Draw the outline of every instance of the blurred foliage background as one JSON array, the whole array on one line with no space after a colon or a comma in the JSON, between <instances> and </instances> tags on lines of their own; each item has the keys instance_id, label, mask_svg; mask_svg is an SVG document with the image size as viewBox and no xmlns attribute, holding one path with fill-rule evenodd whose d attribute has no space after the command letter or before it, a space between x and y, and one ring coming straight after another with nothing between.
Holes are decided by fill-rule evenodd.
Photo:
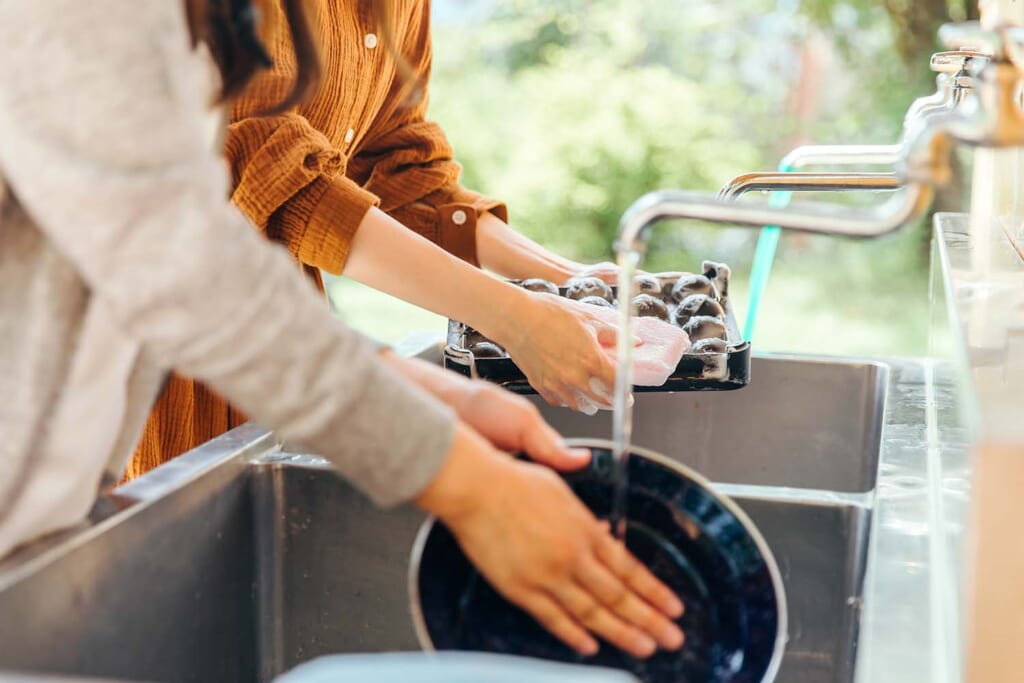
<instances>
[{"instance_id":1,"label":"blurred foliage background","mask_svg":"<svg viewBox=\"0 0 1024 683\"><path fill-rule=\"evenodd\" d=\"M934 91L934 77L927 67L939 23L970 18L977 4L933 0L434 0L434 60L430 116L444 126L464 168L464 185L507 201L515 227L554 250L585 261L608 260L619 217L632 200L659 186L714 191L732 177L747 171L773 169L788 150L805 143L888 143L897 141L903 114L914 98ZM754 349L834 354L919 355L926 351L929 221L872 243L784 234L758 326ZM678 224L656 230L646 270L694 270L704 258L729 262L735 274L734 305L742 322L756 231ZM342 278L331 282L332 300L342 316L375 336L393 342L418 329L444 330L443 320L370 291ZM956 211L962 205L961 193L950 191L939 208ZM855 201L881 201L881 197L857 197Z\"/></svg>"}]
</instances>

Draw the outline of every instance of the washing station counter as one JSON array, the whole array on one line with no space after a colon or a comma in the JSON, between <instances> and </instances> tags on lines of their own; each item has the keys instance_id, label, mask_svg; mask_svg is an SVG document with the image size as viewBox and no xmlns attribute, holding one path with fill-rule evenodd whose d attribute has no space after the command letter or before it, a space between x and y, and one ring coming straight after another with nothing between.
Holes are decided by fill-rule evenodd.
<instances>
[{"instance_id":1,"label":"washing station counter","mask_svg":"<svg viewBox=\"0 0 1024 683\"><path fill-rule=\"evenodd\" d=\"M0 565L0 670L38 675L95 676L115 680L265 682L300 663L326 653L418 649L410 615L406 576L410 549L423 515L412 508L379 512L318 458L281 449L272 435L248 424L121 488L98 505L88 525L33 545ZM957 341L957 281L948 271L949 253L939 248L934 271L935 354L931 359L863 359L760 356L753 358L751 386L731 393L639 393L635 413L635 442L695 467L737 500L761 530L780 565L789 602L789 636L779 680L788 683L894 683L958 681L961 664L961 590L964 528L968 499L968 434L963 417L975 404ZM567 436L608 436L608 414L590 417L542 406L546 417ZM409 343L404 351L440 360L438 343ZM936 243L963 241L956 231Z\"/></svg>"}]
</instances>

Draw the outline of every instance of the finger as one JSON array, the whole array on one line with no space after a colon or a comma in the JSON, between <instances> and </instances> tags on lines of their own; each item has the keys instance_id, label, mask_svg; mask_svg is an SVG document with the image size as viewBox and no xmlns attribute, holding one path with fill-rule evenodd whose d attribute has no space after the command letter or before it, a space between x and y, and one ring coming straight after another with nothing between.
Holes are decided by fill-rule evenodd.
<instances>
[{"instance_id":1,"label":"finger","mask_svg":"<svg viewBox=\"0 0 1024 683\"><path fill-rule=\"evenodd\" d=\"M511 450L520 450L528 454L535 461L556 469L565 471L580 469L589 463L591 456L590 451L586 449L569 448L557 431L547 423L533 405L523 401L524 407L518 418L518 429L516 437L516 444L508 446Z\"/></svg>"},{"instance_id":2,"label":"finger","mask_svg":"<svg viewBox=\"0 0 1024 683\"><path fill-rule=\"evenodd\" d=\"M607 404L607 400L598 393L593 391L593 386L596 381L598 387L605 389L606 394L610 394L609 388L615 386L615 365L609 354L598 347L587 365L587 388L593 398L603 405Z\"/></svg>"},{"instance_id":3,"label":"finger","mask_svg":"<svg viewBox=\"0 0 1024 683\"><path fill-rule=\"evenodd\" d=\"M608 387L614 386L615 374L614 364L607 351L594 344L578 366L572 370L566 379L568 383L567 388L571 398L566 399L566 403L576 411L585 412L587 402L591 403L598 407L611 408Z\"/></svg>"},{"instance_id":4,"label":"finger","mask_svg":"<svg viewBox=\"0 0 1024 683\"><path fill-rule=\"evenodd\" d=\"M602 399L602 405L606 407L611 407L613 400L613 396L612 389L601 380L595 377L591 377L588 385L592 394L597 396Z\"/></svg>"},{"instance_id":5,"label":"finger","mask_svg":"<svg viewBox=\"0 0 1024 683\"><path fill-rule=\"evenodd\" d=\"M597 641L582 627L578 624L562 606L545 594L538 592L533 592L521 600L511 599L516 602L535 618L545 629L575 651L586 656L591 656L597 653L599 647Z\"/></svg>"},{"instance_id":6,"label":"finger","mask_svg":"<svg viewBox=\"0 0 1024 683\"><path fill-rule=\"evenodd\" d=\"M574 411L578 410L577 392L569 386L563 384L555 388L554 392L560 400L562 405L569 408Z\"/></svg>"},{"instance_id":7,"label":"finger","mask_svg":"<svg viewBox=\"0 0 1024 683\"><path fill-rule=\"evenodd\" d=\"M610 262L604 263L599 275L607 284L614 285L618 283L620 270L617 264Z\"/></svg>"},{"instance_id":8,"label":"finger","mask_svg":"<svg viewBox=\"0 0 1024 683\"><path fill-rule=\"evenodd\" d=\"M683 632L672 622L642 599L597 560L583 563L576 576L582 587L592 595L614 614L654 638L661 647L670 650L675 650L682 646L684 639Z\"/></svg>"},{"instance_id":9,"label":"finger","mask_svg":"<svg viewBox=\"0 0 1024 683\"><path fill-rule=\"evenodd\" d=\"M592 378L590 381L584 380L580 381L588 386L588 392L577 392L578 411L587 415L595 415L601 408L608 409L612 409L612 403L611 399L600 392L593 391Z\"/></svg>"},{"instance_id":10,"label":"finger","mask_svg":"<svg viewBox=\"0 0 1024 683\"><path fill-rule=\"evenodd\" d=\"M611 407L607 398L594 390L595 383L588 366L593 367L593 363L588 363L573 372L569 379L574 403L574 409L583 414L594 415L600 407ZM604 383L598 379L598 386Z\"/></svg>"},{"instance_id":11,"label":"finger","mask_svg":"<svg viewBox=\"0 0 1024 683\"><path fill-rule=\"evenodd\" d=\"M552 392L534 387L537 392L547 404L553 407L563 407L561 400L554 394Z\"/></svg>"},{"instance_id":12,"label":"finger","mask_svg":"<svg viewBox=\"0 0 1024 683\"><path fill-rule=\"evenodd\" d=\"M581 453L585 455L584 464L589 460L589 452L585 449L575 449L567 446L562 436L550 425L543 418L538 411L534 410L529 420L523 427L520 439L522 448L535 456L535 459L557 467L562 466L579 467Z\"/></svg>"},{"instance_id":13,"label":"finger","mask_svg":"<svg viewBox=\"0 0 1024 683\"><path fill-rule=\"evenodd\" d=\"M624 545L609 535L603 533L598 536L595 546L596 555L611 572L631 589L654 607L672 618L677 618L683 614L684 608L683 604L673 592L659 580L630 553L626 549Z\"/></svg>"},{"instance_id":14,"label":"finger","mask_svg":"<svg viewBox=\"0 0 1024 683\"><path fill-rule=\"evenodd\" d=\"M600 407L585 394L581 393L577 393L576 398L578 412L590 416L596 415Z\"/></svg>"},{"instance_id":15,"label":"finger","mask_svg":"<svg viewBox=\"0 0 1024 683\"><path fill-rule=\"evenodd\" d=\"M608 348L613 348L617 345L618 328L608 324L602 323L594 327L598 343L603 347Z\"/></svg>"},{"instance_id":16,"label":"finger","mask_svg":"<svg viewBox=\"0 0 1024 683\"><path fill-rule=\"evenodd\" d=\"M651 657L657 649L657 642L639 629L618 617L606 608L600 601L579 585L570 583L553 591L553 595L578 623L617 647L639 658Z\"/></svg>"},{"instance_id":17,"label":"finger","mask_svg":"<svg viewBox=\"0 0 1024 683\"><path fill-rule=\"evenodd\" d=\"M618 326L599 320L596 323L593 329L598 342L603 348L612 349L616 348L618 336ZM634 347L643 345L643 339L635 333L631 335Z\"/></svg>"}]
</instances>

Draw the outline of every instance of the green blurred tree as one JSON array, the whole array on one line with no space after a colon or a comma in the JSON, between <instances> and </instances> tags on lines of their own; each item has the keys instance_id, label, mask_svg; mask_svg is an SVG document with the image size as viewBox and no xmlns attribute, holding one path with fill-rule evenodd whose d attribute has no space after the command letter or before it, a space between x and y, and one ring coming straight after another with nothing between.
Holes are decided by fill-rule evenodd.
<instances>
[{"instance_id":1,"label":"green blurred tree","mask_svg":"<svg viewBox=\"0 0 1024 683\"><path fill-rule=\"evenodd\" d=\"M433 0L436 19L431 115L443 124L464 167L464 184L508 201L515 226L558 251L584 259L608 258L620 213L638 196L657 187L672 186L712 191L739 172L773 168L795 140L841 143L896 141L906 107L935 86L926 63L939 22L967 18L975 5L934 0L687 0ZM849 353L919 353L923 348L926 262L919 247L924 229L871 243L784 237L769 294L758 348ZM645 265L654 270L686 268L710 256L734 265L737 308L743 309L743 283L753 246L752 231L687 229L655 231L655 244ZM794 91L810 104L803 116L794 116Z\"/></svg>"},{"instance_id":2,"label":"green blurred tree","mask_svg":"<svg viewBox=\"0 0 1024 683\"><path fill-rule=\"evenodd\" d=\"M469 185L511 200L516 225L532 236L581 258L607 258L619 215L634 198L661 185L714 191L731 176L756 168L772 168L797 136L820 142L882 142L896 139L909 102L934 88L926 57L932 46L914 48L922 55L913 57L906 46L926 44L937 23L953 16L951 10L922 24L912 2L903 11L891 0L888 7L868 0L754 0L638 3L633 0L517 0L502 2L475 1L471 22L443 24L437 31L434 112L450 129ZM802 48L810 39L823 36L829 46L827 79L818 95L819 111L802 131L789 110L791 95L801 76L801 61L821 57ZM690 259L714 244L721 257L743 263L750 253L748 238L690 229L684 233L655 233L664 259ZM444 50L444 41L457 41L458 49Z\"/></svg>"}]
</instances>

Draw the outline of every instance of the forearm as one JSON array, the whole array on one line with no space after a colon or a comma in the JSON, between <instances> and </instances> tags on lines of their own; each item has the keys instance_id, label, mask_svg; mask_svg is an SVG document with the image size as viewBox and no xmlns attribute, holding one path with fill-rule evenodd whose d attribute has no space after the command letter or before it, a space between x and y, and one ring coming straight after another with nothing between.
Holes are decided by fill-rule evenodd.
<instances>
[{"instance_id":1,"label":"forearm","mask_svg":"<svg viewBox=\"0 0 1024 683\"><path fill-rule=\"evenodd\" d=\"M84 288L90 299L72 299L68 321L86 302L109 315L118 333L137 342L147 362L200 379L263 425L331 459L352 480L381 503L395 503L418 494L440 468L454 436L453 413L379 361L374 347L330 317L322 302L285 254L262 239L226 201L228 180L222 159L209 147L206 95L189 88L202 81L202 64L193 58L182 13L167 3L53 0L46 3L0 3L0 44L11 47L0 67L0 169L41 234L23 233L15 220L13 235L48 241L61 258L59 291ZM47 28L35 33L15 30L24 23ZM48 57L37 65L29 57L39 49Z\"/></svg>"},{"instance_id":2,"label":"forearm","mask_svg":"<svg viewBox=\"0 0 1024 683\"><path fill-rule=\"evenodd\" d=\"M421 359L402 356L388 349L382 351L380 357L383 362L442 402L450 406L458 412L462 405L469 384L469 380L436 364Z\"/></svg>"},{"instance_id":3,"label":"forearm","mask_svg":"<svg viewBox=\"0 0 1024 683\"><path fill-rule=\"evenodd\" d=\"M560 285L577 274L581 267L580 264L552 252L514 230L498 217L489 213L484 213L479 218L477 228L477 251L481 266L495 273L512 279L542 278Z\"/></svg>"},{"instance_id":4,"label":"forearm","mask_svg":"<svg viewBox=\"0 0 1024 683\"><path fill-rule=\"evenodd\" d=\"M428 240L412 232L380 210L374 208L367 212L353 239L344 274L362 283L438 314L465 322L494 340L503 340L515 333L517 313L530 295L524 290L496 279L439 248Z\"/></svg>"}]
</instances>

